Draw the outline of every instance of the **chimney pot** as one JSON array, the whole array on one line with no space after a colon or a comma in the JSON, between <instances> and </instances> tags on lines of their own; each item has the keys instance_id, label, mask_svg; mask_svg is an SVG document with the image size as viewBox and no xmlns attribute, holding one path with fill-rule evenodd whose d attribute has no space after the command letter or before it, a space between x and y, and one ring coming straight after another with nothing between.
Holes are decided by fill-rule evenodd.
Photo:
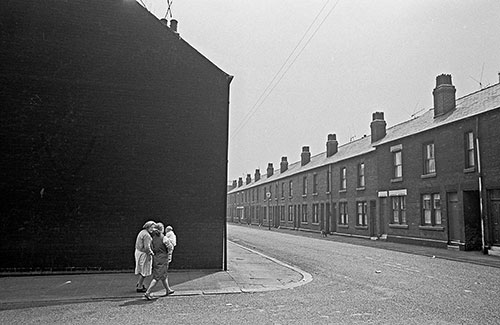
<instances>
[{"instance_id":1,"label":"chimney pot","mask_svg":"<svg viewBox=\"0 0 500 325\"><path fill-rule=\"evenodd\" d=\"M174 19L173 18L170 22L170 26L171 30L177 33L178 25L178 21Z\"/></svg>"},{"instance_id":2,"label":"chimney pot","mask_svg":"<svg viewBox=\"0 0 500 325\"><path fill-rule=\"evenodd\" d=\"M238 187L241 187L243 185L243 181L242 177L239 177L238 182Z\"/></svg>"},{"instance_id":3,"label":"chimney pot","mask_svg":"<svg viewBox=\"0 0 500 325\"><path fill-rule=\"evenodd\" d=\"M246 185L250 184L251 182L251 175L249 174L247 174L246 179Z\"/></svg>"}]
</instances>

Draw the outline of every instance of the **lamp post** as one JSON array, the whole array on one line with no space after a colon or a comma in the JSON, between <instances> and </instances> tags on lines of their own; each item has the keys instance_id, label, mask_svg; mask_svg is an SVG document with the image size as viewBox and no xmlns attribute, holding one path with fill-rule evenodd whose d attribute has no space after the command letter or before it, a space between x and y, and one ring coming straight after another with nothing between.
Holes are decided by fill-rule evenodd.
<instances>
[{"instance_id":1,"label":"lamp post","mask_svg":"<svg viewBox=\"0 0 500 325\"><path fill-rule=\"evenodd\" d=\"M269 192L266 193L267 201L267 214L268 226L268 230L270 230L271 229L270 224L270 205L269 201L270 203L271 193Z\"/></svg>"}]
</instances>

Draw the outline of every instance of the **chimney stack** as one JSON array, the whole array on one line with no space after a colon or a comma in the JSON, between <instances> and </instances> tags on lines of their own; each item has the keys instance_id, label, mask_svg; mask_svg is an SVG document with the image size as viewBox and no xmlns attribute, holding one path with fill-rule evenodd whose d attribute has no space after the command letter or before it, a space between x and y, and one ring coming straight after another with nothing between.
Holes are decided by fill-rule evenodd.
<instances>
[{"instance_id":1,"label":"chimney stack","mask_svg":"<svg viewBox=\"0 0 500 325\"><path fill-rule=\"evenodd\" d=\"M255 181L256 181L260 180L261 175L260 174L260 169L257 169L256 168L254 177Z\"/></svg>"},{"instance_id":2,"label":"chimney stack","mask_svg":"<svg viewBox=\"0 0 500 325\"><path fill-rule=\"evenodd\" d=\"M451 75L446 74L442 74L436 77L436 87L433 91L434 103L434 118L449 112L455 108L456 102L455 96L456 90L452 83Z\"/></svg>"},{"instance_id":3,"label":"chimney stack","mask_svg":"<svg viewBox=\"0 0 500 325\"><path fill-rule=\"evenodd\" d=\"M268 178L272 176L274 172L274 170L273 163L268 163L267 172L267 176Z\"/></svg>"},{"instance_id":4,"label":"chimney stack","mask_svg":"<svg viewBox=\"0 0 500 325\"><path fill-rule=\"evenodd\" d=\"M238 187L241 187L243 185L243 181L242 177L239 177L238 182Z\"/></svg>"},{"instance_id":5,"label":"chimney stack","mask_svg":"<svg viewBox=\"0 0 500 325\"><path fill-rule=\"evenodd\" d=\"M303 166L310 162L310 159L311 155L309 150L309 146L304 146L302 147L301 160L301 166Z\"/></svg>"},{"instance_id":6,"label":"chimney stack","mask_svg":"<svg viewBox=\"0 0 500 325\"><path fill-rule=\"evenodd\" d=\"M382 112L374 112L372 115L372 121L370 125L371 129L371 141L372 143L377 141L385 137L386 133L386 123L384 119L384 113Z\"/></svg>"},{"instance_id":7,"label":"chimney stack","mask_svg":"<svg viewBox=\"0 0 500 325\"><path fill-rule=\"evenodd\" d=\"M237 187L237 180L233 180L232 185L232 187L233 189Z\"/></svg>"},{"instance_id":8,"label":"chimney stack","mask_svg":"<svg viewBox=\"0 0 500 325\"><path fill-rule=\"evenodd\" d=\"M281 158L280 169L280 173L281 173L285 172L288 168L288 163L287 158L288 157L284 156Z\"/></svg>"},{"instance_id":9,"label":"chimney stack","mask_svg":"<svg viewBox=\"0 0 500 325\"><path fill-rule=\"evenodd\" d=\"M251 182L251 175L249 174L247 174L246 179L246 185L250 184Z\"/></svg>"},{"instance_id":10,"label":"chimney stack","mask_svg":"<svg viewBox=\"0 0 500 325\"><path fill-rule=\"evenodd\" d=\"M336 134L328 134L328 136L326 144L327 157L330 157L336 153L337 153L338 149L338 142L336 138Z\"/></svg>"}]
</instances>

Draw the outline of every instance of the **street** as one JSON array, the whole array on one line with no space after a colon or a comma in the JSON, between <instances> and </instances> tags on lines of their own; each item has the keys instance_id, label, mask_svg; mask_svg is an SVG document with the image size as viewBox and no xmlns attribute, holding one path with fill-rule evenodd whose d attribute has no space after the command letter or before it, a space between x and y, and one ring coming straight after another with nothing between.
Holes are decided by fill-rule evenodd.
<instances>
[{"instance_id":1,"label":"street","mask_svg":"<svg viewBox=\"0 0 500 325\"><path fill-rule=\"evenodd\" d=\"M499 324L498 302L500 297L500 269L490 267L337 242L317 236L299 236L295 234L228 224L228 239L308 272L313 276L313 281L297 288L259 293L191 296L162 298L151 302L143 299L106 300L94 302L57 304L48 306L0 311L0 324L32 324L36 323L77 324L135 324L146 323L195 324L374 324Z\"/></svg>"}]
</instances>

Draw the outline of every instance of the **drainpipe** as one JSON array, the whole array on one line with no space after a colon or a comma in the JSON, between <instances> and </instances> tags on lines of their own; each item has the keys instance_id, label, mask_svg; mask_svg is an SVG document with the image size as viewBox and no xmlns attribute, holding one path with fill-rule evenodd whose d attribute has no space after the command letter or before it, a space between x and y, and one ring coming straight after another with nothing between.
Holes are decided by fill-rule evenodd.
<instances>
[{"instance_id":1,"label":"drainpipe","mask_svg":"<svg viewBox=\"0 0 500 325\"><path fill-rule=\"evenodd\" d=\"M484 214L483 199L485 196L483 186L483 180L481 166L480 141L479 143L479 121L477 116L476 118L476 148L477 152L478 172L478 181L480 201L481 228L482 250L483 254L487 254L488 250L486 246L485 237L485 221Z\"/></svg>"}]
</instances>

